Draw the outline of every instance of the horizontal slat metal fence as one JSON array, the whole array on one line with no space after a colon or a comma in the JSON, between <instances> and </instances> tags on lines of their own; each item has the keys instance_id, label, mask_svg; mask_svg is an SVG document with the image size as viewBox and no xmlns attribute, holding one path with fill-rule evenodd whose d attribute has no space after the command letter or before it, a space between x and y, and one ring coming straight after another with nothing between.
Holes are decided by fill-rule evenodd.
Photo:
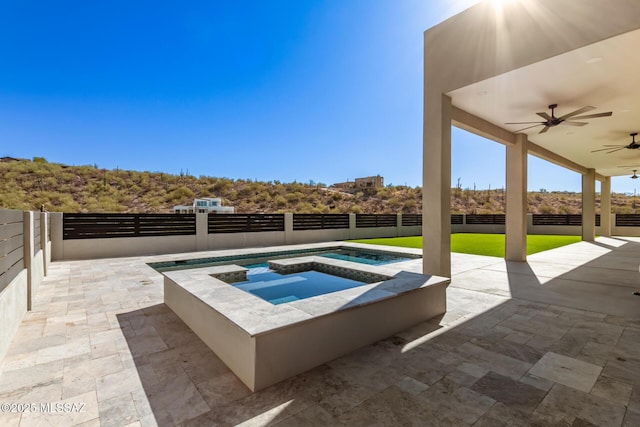
<instances>
[{"instance_id":1,"label":"horizontal slat metal fence","mask_svg":"<svg viewBox=\"0 0 640 427\"><path fill-rule=\"evenodd\" d=\"M397 214L356 214L356 228L377 227L393 227L397 226Z\"/></svg>"},{"instance_id":2,"label":"horizontal slat metal fence","mask_svg":"<svg viewBox=\"0 0 640 427\"><path fill-rule=\"evenodd\" d=\"M293 214L293 230L306 230L329 229L345 229L349 228L349 214Z\"/></svg>"},{"instance_id":3,"label":"horizontal slat metal fence","mask_svg":"<svg viewBox=\"0 0 640 427\"><path fill-rule=\"evenodd\" d=\"M615 224L618 227L640 227L640 214L617 214Z\"/></svg>"},{"instance_id":4,"label":"horizontal slat metal fence","mask_svg":"<svg viewBox=\"0 0 640 427\"><path fill-rule=\"evenodd\" d=\"M420 214L402 214L402 226L421 226L422 224L422 215Z\"/></svg>"},{"instance_id":5,"label":"horizontal slat metal fence","mask_svg":"<svg viewBox=\"0 0 640 427\"><path fill-rule=\"evenodd\" d=\"M23 211L0 210L0 292L24 269L24 244Z\"/></svg>"},{"instance_id":6,"label":"horizontal slat metal fence","mask_svg":"<svg viewBox=\"0 0 640 427\"><path fill-rule=\"evenodd\" d=\"M476 225L480 224L487 225L501 225L505 224L505 214L467 214L466 217L466 224L471 224Z\"/></svg>"},{"instance_id":7,"label":"horizontal slat metal fence","mask_svg":"<svg viewBox=\"0 0 640 427\"><path fill-rule=\"evenodd\" d=\"M210 214L208 217L208 234L227 233L255 232L278 231L284 231L284 214Z\"/></svg>"},{"instance_id":8,"label":"horizontal slat metal fence","mask_svg":"<svg viewBox=\"0 0 640 427\"><path fill-rule=\"evenodd\" d=\"M535 227L537 225L544 226L548 225L571 226L582 226L582 214L532 214L532 223ZM600 226L601 217L600 214L596 214L595 220L596 226Z\"/></svg>"},{"instance_id":9,"label":"horizontal slat metal fence","mask_svg":"<svg viewBox=\"0 0 640 427\"><path fill-rule=\"evenodd\" d=\"M464 214L451 214L451 224L456 224L456 225L465 223L463 222Z\"/></svg>"},{"instance_id":10,"label":"horizontal slat metal fence","mask_svg":"<svg viewBox=\"0 0 640 427\"><path fill-rule=\"evenodd\" d=\"M195 214L101 214L63 214L63 239L81 239L131 237L168 236L181 235L196 235L196 225Z\"/></svg>"},{"instance_id":11,"label":"horizontal slat metal fence","mask_svg":"<svg viewBox=\"0 0 640 427\"><path fill-rule=\"evenodd\" d=\"M533 225L573 225L578 226L582 225L582 215L578 214L533 214L532 217Z\"/></svg>"},{"instance_id":12,"label":"horizontal slat metal fence","mask_svg":"<svg viewBox=\"0 0 640 427\"><path fill-rule=\"evenodd\" d=\"M34 226L33 241L34 253L36 253L40 250L42 249L41 244L41 222L39 213L35 213L34 218Z\"/></svg>"}]
</instances>

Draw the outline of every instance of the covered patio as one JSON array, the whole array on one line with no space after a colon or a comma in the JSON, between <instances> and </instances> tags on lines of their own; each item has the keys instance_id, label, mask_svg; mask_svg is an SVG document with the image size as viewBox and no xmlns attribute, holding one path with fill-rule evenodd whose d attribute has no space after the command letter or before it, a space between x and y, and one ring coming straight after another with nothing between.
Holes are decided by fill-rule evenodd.
<instances>
[{"instance_id":1,"label":"covered patio","mask_svg":"<svg viewBox=\"0 0 640 427\"><path fill-rule=\"evenodd\" d=\"M145 264L171 256L56 262L41 286L32 311L27 314L0 368L0 402L84 404L80 412L3 412L0 416L2 426L57 425L109 426L314 425L559 425L631 426L640 424L640 317L640 298L631 295L639 287L637 261L640 251L640 241L632 238L599 238L594 242L582 242L530 256L527 263L506 261L499 258L452 254L452 283L448 290L448 313L259 392L251 393L198 337L163 303L162 276ZM422 271L420 259L397 264L398 269Z\"/></svg>"},{"instance_id":2,"label":"covered patio","mask_svg":"<svg viewBox=\"0 0 640 427\"><path fill-rule=\"evenodd\" d=\"M603 2L595 0L529 0L495 1L486 0L424 32L423 236L430 244L424 246L424 273L448 276L451 270L450 246L451 142L451 125L456 126L506 146L506 260L524 261L526 257L527 155L531 154L576 172L582 175L582 240L595 241L596 179L601 183L600 199L601 235L611 235L611 176L631 175L640 158L630 135L640 130L640 84L637 75L640 63L636 48L640 43L640 3L626 0ZM607 145L616 145L621 148L610 154ZM548 108L556 104L555 114Z\"/></svg>"}]
</instances>

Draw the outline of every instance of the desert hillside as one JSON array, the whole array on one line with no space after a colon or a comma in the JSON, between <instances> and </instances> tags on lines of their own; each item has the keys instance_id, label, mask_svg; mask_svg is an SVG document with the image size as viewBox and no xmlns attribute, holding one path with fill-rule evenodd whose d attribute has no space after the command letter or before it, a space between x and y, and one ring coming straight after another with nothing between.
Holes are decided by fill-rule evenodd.
<instances>
[{"instance_id":1,"label":"desert hillside","mask_svg":"<svg viewBox=\"0 0 640 427\"><path fill-rule=\"evenodd\" d=\"M264 182L251 180L222 178L205 176L196 177L183 173L176 175L157 172L100 169L95 166L70 166L48 162L42 158L30 160L5 159L0 164L0 207L8 209L38 210L43 204L48 211L69 212L141 212L156 213L171 212L174 205L191 204L194 197L221 197L227 205L235 206L238 213L281 212L311 213L419 213L421 209L421 189L402 186L393 186L352 194L326 188L326 184L284 183L277 181ZM504 190L477 190L452 188L452 210L457 213L504 213ZM580 213L580 194L564 192L529 192L529 213ZM612 204L614 213L636 213L635 198L621 194L614 194Z\"/></svg>"}]
</instances>

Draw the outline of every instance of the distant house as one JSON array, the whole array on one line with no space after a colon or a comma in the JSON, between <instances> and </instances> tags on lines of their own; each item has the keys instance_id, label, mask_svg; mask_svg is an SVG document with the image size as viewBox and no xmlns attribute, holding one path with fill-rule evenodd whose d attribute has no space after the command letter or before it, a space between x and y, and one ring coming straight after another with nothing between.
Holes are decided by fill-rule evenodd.
<instances>
[{"instance_id":1,"label":"distant house","mask_svg":"<svg viewBox=\"0 0 640 427\"><path fill-rule=\"evenodd\" d=\"M353 181L332 184L330 188L334 188L341 189L347 191L354 191L366 189L371 189L380 188L384 187L384 178L379 175L374 176L360 178L357 178Z\"/></svg>"},{"instance_id":2,"label":"distant house","mask_svg":"<svg viewBox=\"0 0 640 427\"><path fill-rule=\"evenodd\" d=\"M222 206L222 198L210 198L206 197L204 198L196 198L193 203L193 205L182 205L174 206L174 213L184 214L189 213L229 213L233 214L235 211L234 207L230 206Z\"/></svg>"}]
</instances>

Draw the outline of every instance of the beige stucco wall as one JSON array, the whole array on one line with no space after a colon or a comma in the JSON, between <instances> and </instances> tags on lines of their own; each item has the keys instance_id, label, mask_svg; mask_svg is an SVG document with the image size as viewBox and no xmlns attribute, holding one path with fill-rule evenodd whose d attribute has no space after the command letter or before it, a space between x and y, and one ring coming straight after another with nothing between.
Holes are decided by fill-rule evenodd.
<instances>
[{"instance_id":1,"label":"beige stucco wall","mask_svg":"<svg viewBox=\"0 0 640 427\"><path fill-rule=\"evenodd\" d=\"M47 272L52 260L51 258L52 254L51 252L52 250L52 242L48 241L46 245L45 258L44 263L45 261L45 277L47 274Z\"/></svg>"},{"instance_id":2,"label":"beige stucco wall","mask_svg":"<svg viewBox=\"0 0 640 427\"><path fill-rule=\"evenodd\" d=\"M179 316L199 338L213 350L216 354L238 377L248 387L253 390L255 386L255 343L254 339L216 311L167 277L164 277L164 303Z\"/></svg>"},{"instance_id":3,"label":"beige stucco wall","mask_svg":"<svg viewBox=\"0 0 640 427\"><path fill-rule=\"evenodd\" d=\"M398 227L372 227L370 228L355 228L351 229L350 238L351 239L382 238L387 237L398 237Z\"/></svg>"},{"instance_id":4,"label":"beige stucco wall","mask_svg":"<svg viewBox=\"0 0 640 427\"><path fill-rule=\"evenodd\" d=\"M287 232L286 240L286 244L296 244L332 241L347 240L351 238L350 229L328 229L326 230L299 230Z\"/></svg>"},{"instance_id":5,"label":"beige stucco wall","mask_svg":"<svg viewBox=\"0 0 640 427\"><path fill-rule=\"evenodd\" d=\"M88 259L131 256L150 255L186 252L191 252L195 251L196 245L196 235L188 236L163 236L143 237L88 239L82 239L62 240L62 252L56 255L56 259L72 260L75 259Z\"/></svg>"},{"instance_id":6,"label":"beige stucco wall","mask_svg":"<svg viewBox=\"0 0 640 427\"><path fill-rule=\"evenodd\" d=\"M0 293L0 361L4 358L18 328L27 312L27 271L25 268Z\"/></svg>"},{"instance_id":7,"label":"beige stucco wall","mask_svg":"<svg viewBox=\"0 0 640 427\"><path fill-rule=\"evenodd\" d=\"M29 270L29 276L30 288L28 305L29 309L31 309L39 288L45 276L44 271L44 254L42 250L39 250L32 259Z\"/></svg>"},{"instance_id":8,"label":"beige stucco wall","mask_svg":"<svg viewBox=\"0 0 640 427\"><path fill-rule=\"evenodd\" d=\"M611 228L612 229L612 233L610 233L614 236L627 236L640 237L640 227L619 227L615 226L615 222L614 222ZM596 229L596 233L598 234L598 226Z\"/></svg>"},{"instance_id":9,"label":"beige stucco wall","mask_svg":"<svg viewBox=\"0 0 640 427\"><path fill-rule=\"evenodd\" d=\"M208 243L209 249L217 249L238 248L253 247L274 246L286 244L285 239L285 232L279 231L269 231L265 232L243 233L230 233L208 234Z\"/></svg>"},{"instance_id":10,"label":"beige stucco wall","mask_svg":"<svg viewBox=\"0 0 640 427\"><path fill-rule=\"evenodd\" d=\"M421 289L407 294L342 311L296 324L292 326L256 336L256 369L255 390L259 390L285 379L327 362L373 342L385 338L425 320L446 312L446 282L444 284Z\"/></svg>"}]
</instances>

